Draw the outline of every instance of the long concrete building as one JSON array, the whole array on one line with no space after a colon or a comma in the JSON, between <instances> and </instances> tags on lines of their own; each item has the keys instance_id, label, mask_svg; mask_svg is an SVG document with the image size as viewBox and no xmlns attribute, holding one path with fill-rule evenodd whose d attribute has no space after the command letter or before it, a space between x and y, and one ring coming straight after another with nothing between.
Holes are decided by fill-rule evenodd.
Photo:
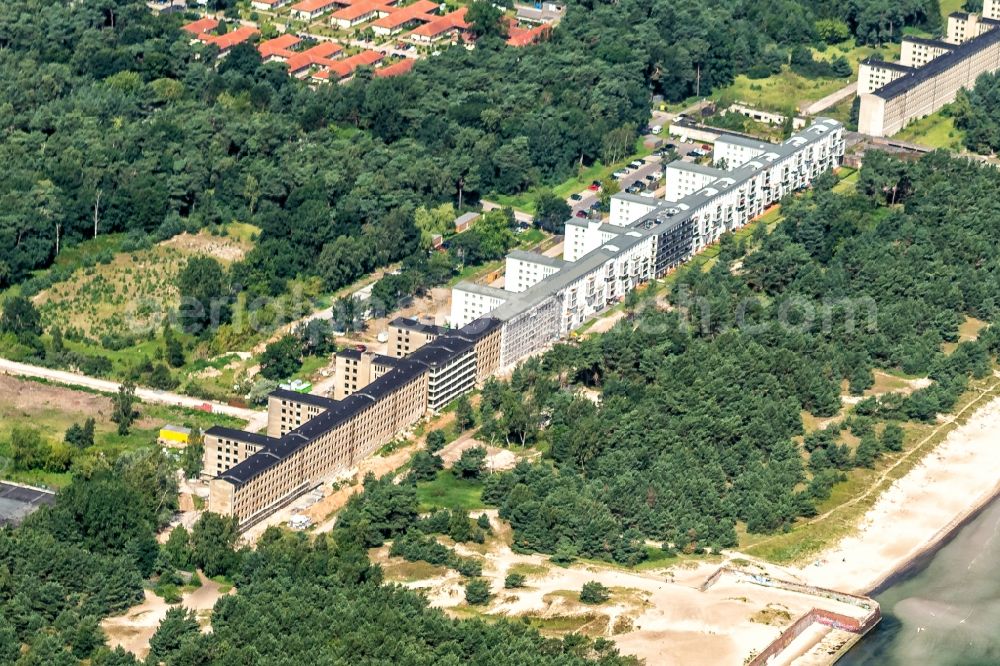
<instances>
[{"instance_id":1,"label":"long concrete building","mask_svg":"<svg viewBox=\"0 0 1000 666\"><path fill-rule=\"evenodd\" d=\"M1000 71L1000 0L985 0L982 15L960 12L952 13L948 19L947 35L940 40L903 36L899 62L888 62L870 58L859 65L858 92L860 98L859 131L872 136L892 136L913 121L929 115L955 99L959 90L973 88L978 75Z\"/></svg>"},{"instance_id":2,"label":"long concrete building","mask_svg":"<svg viewBox=\"0 0 1000 666\"><path fill-rule=\"evenodd\" d=\"M557 259L520 251L508 256L503 289L466 282L454 286L452 294L451 325L460 327L487 315L502 321L500 364L504 368L568 335L640 284L663 275L720 238L722 234L739 229L789 193L808 186L817 175L837 165L844 154L843 126L837 120L822 118L779 145L736 137L719 138L715 150L724 154L726 170L676 160L665 168L667 201L624 193L612 196L609 222L571 218L566 224L563 258Z\"/></svg>"},{"instance_id":3,"label":"long concrete building","mask_svg":"<svg viewBox=\"0 0 1000 666\"><path fill-rule=\"evenodd\" d=\"M815 177L838 164L844 152L843 126L833 119L821 119L780 144L741 141L725 150L727 170L675 162L666 168L668 184L680 194L675 202L623 194L612 197L610 221L568 220L562 260L517 250L507 257L504 290L465 282L454 287L450 328L403 318L391 321L387 356L360 350L344 350L336 356L334 399L281 389L268 396L268 426L265 435L216 426L205 432L204 472L211 477L208 510L237 517L243 529L259 521L340 471L346 471L429 413L439 410L498 370L507 367L563 338L644 282L660 277L728 232L739 229L789 193L807 187ZM696 173L696 184L685 176Z\"/></svg>"},{"instance_id":4,"label":"long concrete building","mask_svg":"<svg viewBox=\"0 0 1000 666\"><path fill-rule=\"evenodd\" d=\"M351 350L337 354L337 387L341 400L281 389L269 395L266 435L217 426L204 432L204 473L211 476L208 511L236 516L244 528L267 516L340 471L347 470L420 420L425 414L440 409L459 396L472 390L477 382L492 373L499 365L501 322L487 316L456 330L444 329L432 339L413 343L416 349L403 357L377 356ZM395 320L390 326L399 337L414 324L411 320Z\"/></svg>"}]
</instances>

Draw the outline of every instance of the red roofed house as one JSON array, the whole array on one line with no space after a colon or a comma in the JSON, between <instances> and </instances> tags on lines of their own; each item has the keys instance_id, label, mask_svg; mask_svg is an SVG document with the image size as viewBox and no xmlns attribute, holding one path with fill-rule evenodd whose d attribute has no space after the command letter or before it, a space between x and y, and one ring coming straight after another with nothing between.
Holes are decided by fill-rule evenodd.
<instances>
[{"instance_id":1,"label":"red roofed house","mask_svg":"<svg viewBox=\"0 0 1000 666\"><path fill-rule=\"evenodd\" d=\"M381 18L397 10L391 6L396 0L358 0L332 14L332 22L337 26L344 29L350 28L376 17Z\"/></svg>"},{"instance_id":2,"label":"red roofed house","mask_svg":"<svg viewBox=\"0 0 1000 666\"><path fill-rule=\"evenodd\" d=\"M279 61L284 61L296 54L289 50L301 41L298 37L290 33L286 33L276 38L265 41L258 45L258 50L264 62Z\"/></svg>"},{"instance_id":3,"label":"red roofed house","mask_svg":"<svg viewBox=\"0 0 1000 666\"><path fill-rule=\"evenodd\" d=\"M221 54L227 53L233 46L247 41L260 32L255 28L244 26L222 35L200 34L197 39L209 44L213 44L219 48Z\"/></svg>"},{"instance_id":4,"label":"red roofed house","mask_svg":"<svg viewBox=\"0 0 1000 666\"><path fill-rule=\"evenodd\" d=\"M291 15L295 18L306 20L311 20L333 9L335 6L348 4L340 0L303 0L291 7Z\"/></svg>"},{"instance_id":5,"label":"red roofed house","mask_svg":"<svg viewBox=\"0 0 1000 666\"><path fill-rule=\"evenodd\" d=\"M526 46L541 40L547 36L551 30L551 24L543 24L527 30L515 26L511 26L507 43L509 46L520 47Z\"/></svg>"},{"instance_id":6,"label":"red roofed house","mask_svg":"<svg viewBox=\"0 0 1000 666\"><path fill-rule=\"evenodd\" d=\"M182 29L196 36L213 31L219 26L220 21L214 18L206 17L207 18L202 18L182 26Z\"/></svg>"},{"instance_id":7,"label":"red roofed house","mask_svg":"<svg viewBox=\"0 0 1000 666\"><path fill-rule=\"evenodd\" d=\"M286 61L290 74L299 78L304 78L312 67L326 68L335 63L331 58L340 53L343 49L340 45L332 42L323 42L307 50L299 53L293 53Z\"/></svg>"},{"instance_id":8,"label":"red roofed house","mask_svg":"<svg viewBox=\"0 0 1000 666\"><path fill-rule=\"evenodd\" d=\"M350 78L358 67L365 66L371 66L381 61L385 57L382 53L375 51L367 50L360 53L340 61L331 61L328 65L326 70L321 70L315 73L312 78L318 81L344 81Z\"/></svg>"},{"instance_id":9,"label":"red roofed house","mask_svg":"<svg viewBox=\"0 0 1000 666\"><path fill-rule=\"evenodd\" d=\"M251 4L252 8L263 11L273 11L289 3L291 0L252 0Z\"/></svg>"},{"instance_id":10,"label":"red roofed house","mask_svg":"<svg viewBox=\"0 0 1000 666\"><path fill-rule=\"evenodd\" d=\"M429 43L449 37L453 39L462 31L470 26L465 20L467 8L463 7L414 29L408 36L411 41L422 43Z\"/></svg>"},{"instance_id":11,"label":"red roofed house","mask_svg":"<svg viewBox=\"0 0 1000 666\"><path fill-rule=\"evenodd\" d=\"M407 58L388 66L380 68L375 70L374 75L380 78L387 78L405 74L412 70L415 64L416 60Z\"/></svg>"},{"instance_id":12,"label":"red roofed house","mask_svg":"<svg viewBox=\"0 0 1000 666\"><path fill-rule=\"evenodd\" d=\"M393 35L418 24L430 22L436 19L435 15L439 8L438 4L429 0L417 0L411 4L401 8L390 14L375 21L371 26L374 33L383 36Z\"/></svg>"}]
</instances>

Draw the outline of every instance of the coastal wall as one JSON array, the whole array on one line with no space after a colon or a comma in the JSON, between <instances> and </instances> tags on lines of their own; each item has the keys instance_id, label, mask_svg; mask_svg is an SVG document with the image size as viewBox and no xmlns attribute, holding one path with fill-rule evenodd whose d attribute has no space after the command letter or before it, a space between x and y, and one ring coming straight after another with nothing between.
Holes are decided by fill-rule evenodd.
<instances>
[{"instance_id":1,"label":"coastal wall","mask_svg":"<svg viewBox=\"0 0 1000 666\"><path fill-rule=\"evenodd\" d=\"M811 625L815 623L862 636L872 629L881 620L881 611L878 603L869 597L772 578L764 575L727 567L720 567L698 588L704 592L713 585L726 573L732 574L758 585L777 588L794 592L827 599L855 606L868 611L863 617L853 617L816 607L812 608L790 625L762 651L747 662L747 666L764 666L784 650Z\"/></svg>"},{"instance_id":2,"label":"coastal wall","mask_svg":"<svg viewBox=\"0 0 1000 666\"><path fill-rule=\"evenodd\" d=\"M802 616L786 629L760 653L751 660L747 662L747 666L764 666L785 649L810 626L815 623L862 636L872 629L881 619L881 611L876 603L874 611L864 618L860 619L821 609L814 608Z\"/></svg>"}]
</instances>

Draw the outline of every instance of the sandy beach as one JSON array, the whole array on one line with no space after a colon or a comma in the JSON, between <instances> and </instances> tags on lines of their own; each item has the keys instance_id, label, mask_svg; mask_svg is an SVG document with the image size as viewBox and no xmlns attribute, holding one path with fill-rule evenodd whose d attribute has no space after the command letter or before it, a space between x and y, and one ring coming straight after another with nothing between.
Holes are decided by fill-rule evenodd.
<instances>
[{"instance_id":1,"label":"sandy beach","mask_svg":"<svg viewBox=\"0 0 1000 666\"><path fill-rule=\"evenodd\" d=\"M1000 490L1000 397L979 406L968 421L951 431L942 442L911 471L893 484L864 516L857 531L807 565L790 571L809 584L862 594L868 593L889 577L927 550L934 547L958 525L997 495Z\"/></svg>"}]
</instances>

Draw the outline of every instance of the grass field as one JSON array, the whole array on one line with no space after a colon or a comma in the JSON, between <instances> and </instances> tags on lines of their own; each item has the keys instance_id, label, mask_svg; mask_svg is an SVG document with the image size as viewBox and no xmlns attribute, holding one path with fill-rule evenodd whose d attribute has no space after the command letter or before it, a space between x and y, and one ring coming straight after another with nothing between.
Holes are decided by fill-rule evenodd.
<instances>
[{"instance_id":1,"label":"grass field","mask_svg":"<svg viewBox=\"0 0 1000 666\"><path fill-rule=\"evenodd\" d=\"M923 145L933 148L941 148L958 151L962 149L963 132L955 127L953 118L944 114L942 109L924 118L917 120L896 134L893 138Z\"/></svg>"},{"instance_id":2,"label":"grass field","mask_svg":"<svg viewBox=\"0 0 1000 666\"><path fill-rule=\"evenodd\" d=\"M809 103L816 101L847 85L848 79L809 79L799 75L785 67L782 72L763 79L751 79L744 75L739 75L732 84L719 90L714 96L723 106L735 102L745 103L756 108L785 113L794 112L800 104Z\"/></svg>"},{"instance_id":3,"label":"grass field","mask_svg":"<svg viewBox=\"0 0 1000 666\"><path fill-rule=\"evenodd\" d=\"M11 463L10 434L15 427L32 428L40 431L44 440L51 444L63 441L65 431L74 423L83 423L89 416L95 419L95 446L89 451L111 461L122 452L155 446L159 428L165 424L181 425L204 430L212 425L243 426L242 420L184 408L161 405L144 404L138 405L139 417L130 432L124 436L117 435L117 425L111 421L112 405L109 397L99 393L69 388L44 382L0 376L0 394L7 396L0 404L0 464L0 470L5 478L29 484L57 488L67 485L71 478L70 472L51 472L39 470L16 470Z\"/></svg>"},{"instance_id":4,"label":"grass field","mask_svg":"<svg viewBox=\"0 0 1000 666\"><path fill-rule=\"evenodd\" d=\"M852 192L856 186L859 178L859 172L848 167L842 167L839 174L841 180L832 188L835 193L842 194Z\"/></svg>"},{"instance_id":5,"label":"grass field","mask_svg":"<svg viewBox=\"0 0 1000 666\"><path fill-rule=\"evenodd\" d=\"M948 15L954 12L961 11L963 10L964 0L939 0L939 3L942 16L946 19Z\"/></svg>"},{"instance_id":6,"label":"grass field","mask_svg":"<svg viewBox=\"0 0 1000 666\"><path fill-rule=\"evenodd\" d=\"M445 508L455 510L471 510L485 508L481 498L483 487L481 482L461 479L457 477L448 470L441 470L434 481L417 484L417 494L421 512L428 511L438 508Z\"/></svg>"},{"instance_id":7,"label":"grass field","mask_svg":"<svg viewBox=\"0 0 1000 666\"><path fill-rule=\"evenodd\" d=\"M814 59L830 61L837 57L843 56L849 61L855 74L858 72L858 66L860 62L872 56L877 56L884 60L897 60L901 49L900 44L896 43L885 44L881 48L869 45L857 45L852 38L841 43L828 46L825 50L812 49ZM847 84L841 80L842 85Z\"/></svg>"},{"instance_id":8,"label":"grass field","mask_svg":"<svg viewBox=\"0 0 1000 666\"><path fill-rule=\"evenodd\" d=\"M197 234L182 234L149 248L133 251L121 251L122 237L109 237L80 244L77 248L71 248L55 264L55 268L76 267L67 279L55 283L34 297L46 328L57 323L65 330L71 328L94 340L106 335L121 336L149 326L157 326L159 318L166 310L176 306L178 299L175 278L189 257L197 255L214 256L225 264L240 258L250 248L258 230L251 225L238 223L225 228L225 235L214 236L204 231Z\"/></svg>"}]
</instances>

